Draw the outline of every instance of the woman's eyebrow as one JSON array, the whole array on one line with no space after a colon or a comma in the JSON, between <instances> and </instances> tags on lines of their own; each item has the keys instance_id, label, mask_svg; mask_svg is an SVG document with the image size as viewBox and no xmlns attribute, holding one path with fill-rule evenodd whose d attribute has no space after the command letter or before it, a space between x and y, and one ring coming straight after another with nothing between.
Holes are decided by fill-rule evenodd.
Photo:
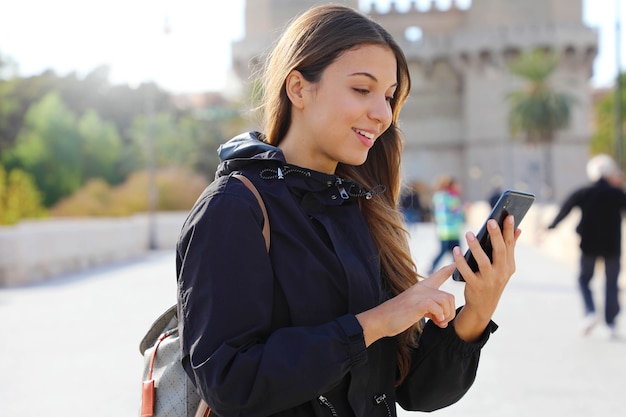
<instances>
[{"instance_id":1,"label":"woman's eyebrow","mask_svg":"<svg viewBox=\"0 0 626 417\"><path fill-rule=\"evenodd\" d=\"M357 72L349 74L349 76L365 76L371 79L376 82L378 82L378 80L373 74L366 72ZM397 87L398 83L397 82L389 86L389 88L396 87Z\"/></svg>"}]
</instances>

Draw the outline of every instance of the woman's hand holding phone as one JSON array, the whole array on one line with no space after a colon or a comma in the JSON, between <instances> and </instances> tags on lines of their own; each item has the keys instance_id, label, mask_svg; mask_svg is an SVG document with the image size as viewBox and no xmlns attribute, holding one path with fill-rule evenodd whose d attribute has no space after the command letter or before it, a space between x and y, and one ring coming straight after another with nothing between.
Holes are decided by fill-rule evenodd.
<instances>
[{"instance_id":1,"label":"woman's hand holding phone","mask_svg":"<svg viewBox=\"0 0 626 417\"><path fill-rule=\"evenodd\" d=\"M477 235L471 232L465 234L469 248L465 256L457 246L454 251L454 264L442 268L429 277L421 281L397 296L374 308L356 315L363 329L367 346L382 337L393 336L403 331L423 317L430 319L439 327L446 327L452 319L455 331L461 339L471 342L480 338L494 313L505 287L515 271L515 262L514 251L517 239L521 232L517 227L522 218L534 200L534 195L517 191L507 190L503 194ZM440 290L440 286L448 279L453 271L452 277L457 280L465 280L465 304L456 317L454 297L450 294Z\"/></svg>"},{"instance_id":2,"label":"woman's hand holding phone","mask_svg":"<svg viewBox=\"0 0 626 417\"><path fill-rule=\"evenodd\" d=\"M455 265L465 280L465 304L455 319L454 324L457 335L462 339L470 342L476 340L481 336L493 315L504 290L515 270L515 246L521 230L515 228L515 220L513 215L509 215L504 219L502 231L494 218L487 221L487 231L491 241L492 253L491 259L482 247L479 241L472 232L466 233L467 243L478 265L478 271L474 272L459 248L455 248L454 253Z\"/></svg>"},{"instance_id":3,"label":"woman's hand holding phone","mask_svg":"<svg viewBox=\"0 0 626 417\"><path fill-rule=\"evenodd\" d=\"M535 196L529 193L513 190L506 190L500 197L494 206L489 216L476 235L476 237L482 248L491 259L492 254L492 250L490 238L487 230L488 220L495 219L502 230L504 225L503 222L509 215L513 215L515 227L517 228L535 200ZM465 257L472 271L478 271L478 265L472 253L472 249L470 248L465 252ZM463 274L457 269L453 274L452 278L457 281L464 281Z\"/></svg>"}]
</instances>

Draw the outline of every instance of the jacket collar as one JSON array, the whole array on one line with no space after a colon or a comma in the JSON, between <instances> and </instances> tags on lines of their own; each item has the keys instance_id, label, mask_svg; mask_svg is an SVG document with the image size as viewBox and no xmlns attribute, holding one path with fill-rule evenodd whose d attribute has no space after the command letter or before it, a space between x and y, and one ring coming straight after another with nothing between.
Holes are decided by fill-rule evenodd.
<instances>
[{"instance_id":1,"label":"jacket collar","mask_svg":"<svg viewBox=\"0 0 626 417\"><path fill-rule=\"evenodd\" d=\"M260 177L265 180L286 180L290 188L308 192L314 192L330 193L332 200L339 204L344 201L356 199L362 197L369 199L378 194L385 192L385 186L377 186L370 190L366 190L359 184L351 180L342 178L334 174L328 174L288 164L285 159L281 149L265 142L263 133L252 131L237 136L218 147L218 154L222 162L216 171L216 178L223 176L252 165L261 166Z\"/></svg>"}]
</instances>

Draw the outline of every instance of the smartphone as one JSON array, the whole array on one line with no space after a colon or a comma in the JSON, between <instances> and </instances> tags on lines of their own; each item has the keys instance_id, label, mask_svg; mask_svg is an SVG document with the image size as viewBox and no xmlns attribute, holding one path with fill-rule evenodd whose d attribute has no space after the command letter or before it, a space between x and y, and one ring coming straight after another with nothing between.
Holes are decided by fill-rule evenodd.
<instances>
[{"instance_id":1,"label":"smartphone","mask_svg":"<svg viewBox=\"0 0 626 417\"><path fill-rule=\"evenodd\" d=\"M535 200L534 194L513 190L505 190L502 194L495 205L492 211L476 235L476 237L491 261L492 259L492 248L489 235L487 229L487 222L491 219L496 219L502 231L504 219L509 215L513 215L515 220L515 229L517 229L525 215ZM465 258L473 272L478 271L478 265L469 248L465 254ZM465 281L460 272L456 269L452 276L453 280L458 281Z\"/></svg>"}]
</instances>

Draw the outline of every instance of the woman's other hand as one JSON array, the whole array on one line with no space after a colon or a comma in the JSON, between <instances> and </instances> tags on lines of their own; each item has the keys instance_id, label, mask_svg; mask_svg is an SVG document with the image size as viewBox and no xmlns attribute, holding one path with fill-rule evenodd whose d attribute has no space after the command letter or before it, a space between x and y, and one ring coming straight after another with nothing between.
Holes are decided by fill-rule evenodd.
<instances>
[{"instance_id":1,"label":"woman's other hand","mask_svg":"<svg viewBox=\"0 0 626 417\"><path fill-rule=\"evenodd\" d=\"M429 277L421 281L397 296L374 308L361 313L356 316L364 331L366 346L383 337L389 337L397 335L415 324L424 317L431 319L439 327L445 327L455 318L455 300L453 295L438 289L451 275L456 265L452 264L442 268Z\"/></svg>"}]
</instances>

